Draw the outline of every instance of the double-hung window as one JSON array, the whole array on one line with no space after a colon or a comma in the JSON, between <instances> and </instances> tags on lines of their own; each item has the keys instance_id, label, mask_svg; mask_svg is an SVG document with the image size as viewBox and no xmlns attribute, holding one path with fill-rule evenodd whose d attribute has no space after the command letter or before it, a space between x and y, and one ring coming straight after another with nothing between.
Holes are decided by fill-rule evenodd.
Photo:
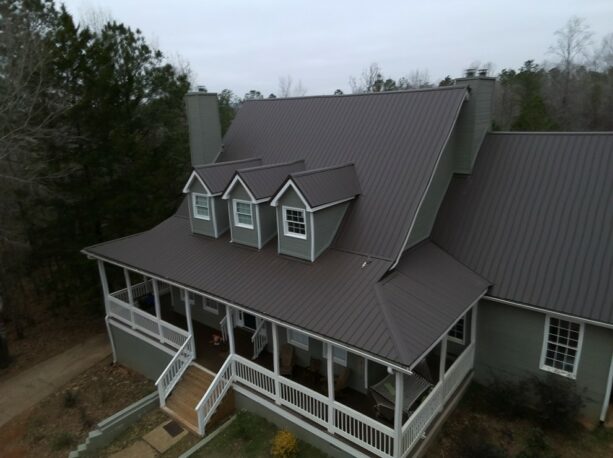
<instances>
[{"instance_id":1,"label":"double-hung window","mask_svg":"<svg viewBox=\"0 0 613 458\"><path fill-rule=\"evenodd\" d=\"M292 345L298 348L305 350L309 350L309 339L308 335L298 331L291 329L287 329L287 341Z\"/></svg>"},{"instance_id":2,"label":"double-hung window","mask_svg":"<svg viewBox=\"0 0 613 458\"><path fill-rule=\"evenodd\" d=\"M462 317L451 329L448 334L449 341L453 341L461 344L465 344L465 317Z\"/></svg>"},{"instance_id":3,"label":"double-hung window","mask_svg":"<svg viewBox=\"0 0 613 458\"><path fill-rule=\"evenodd\" d=\"M247 201L237 200L233 200L234 220L236 226L251 229L253 229L253 224L252 207L251 203Z\"/></svg>"},{"instance_id":4,"label":"double-hung window","mask_svg":"<svg viewBox=\"0 0 613 458\"><path fill-rule=\"evenodd\" d=\"M210 218L209 196L203 194L193 193L192 196L193 212L193 216L198 219L209 220Z\"/></svg>"},{"instance_id":5,"label":"double-hung window","mask_svg":"<svg viewBox=\"0 0 613 458\"><path fill-rule=\"evenodd\" d=\"M545 323L545 328L542 353L541 358L541 369L555 373L566 377L575 378L576 374L581 350L584 328L584 324L566 320L547 315Z\"/></svg>"},{"instance_id":6,"label":"double-hung window","mask_svg":"<svg viewBox=\"0 0 613 458\"><path fill-rule=\"evenodd\" d=\"M219 303L213 300L206 298L202 300L202 306L203 310L211 313L218 314L219 312Z\"/></svg>"},{"instance_id":7,"label":"double-hung window","mask_svg":"<svg viewBox=\"0 0 613 458\"><path fill-rule=\"evenodd\" d=\"M288 207L282 207L283 213L283 221L284 235L297 238L306 239L306 217L304 209Z\"/></svg>"},{"instance_id":8,"label":"double-hung window","mask_svg":"<svg viewBox=\"0 0 613 458\"><path fill-rule=\"evenodd\" d=\"M333 362L346 367L347 365L347 351L341 348L337 347L333 345L332 350ZM327 344L323 344L323 359L327 358Z\"/></svg>"},{"instance_id":9,"label":"double-hung window","mask_svg":"<svg viewBox=\"0 0 613 458\"><path fill-rule=\"evenodd\" d=\"M188 303L191 307L193 305L195 301L195 297L194 293L190 292L183 289L180 289L180 297L181 301L185 303L187 298Z\"/></svg>"}]
</instances>

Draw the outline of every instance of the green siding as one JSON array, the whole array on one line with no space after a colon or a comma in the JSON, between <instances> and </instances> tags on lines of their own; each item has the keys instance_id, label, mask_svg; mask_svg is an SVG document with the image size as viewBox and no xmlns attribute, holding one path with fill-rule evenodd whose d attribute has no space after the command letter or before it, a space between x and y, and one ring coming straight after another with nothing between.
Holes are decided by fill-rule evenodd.
<instances>
[{"instance_id":1,"label":"green siding","mask_svg":"<svg viewBox=\"0 0 613 458\"><path fill-rule=\"evenodd\" d=\"M189 209L192 231L194 233L208 236L215 237L215 231L213 219L213 198L209 198L209 213L210 219L206 220L197 218L194 217L193 202L193 193L200 193L207 194L201 183L194 179L190 187L189 204Z\"/></svg>"},{"instance_id":2,"label":"green siding","mask_svg":"<svg viewBox=\"0 0 613 458\"><path fill-rule=\"evenodd\" d=\"M236 226L234 219L233 208L233 200L236 199L250 202L251 199L247 192L239 182L231 191L228 201L227 209L230 220L232 240L233 242L258 248L258 228L256 216L256 209L254 204L252 204L252 213L253 229Z\"/></svg>"},{"instance_id":3,"label":"green siding","mask_svg":"<svg viewBox=\"0 0 613 458\"><path fill-rule=\"evenodd\" d=\"M310 218L308 212L305 213L306 225L306 231L307 235L306 239L301 239L294 237L290 237L283 235L283 217L282 210L283 206L287 206L296 208L305 209L305 206L293 189L288 189L279 201L276 210L278 225L278 249L281 254L288 255L307 260L311 260L311 243L312 231Z\"/></svg>"},{"instance_id":4,"label":"green siding","mask_svg":"<svg viewBox=\"0 0 613 458\"><path fill-rule=\"evenodd\" d=\"M454 157L455 150L454 143L451 138L442 154L437 168L433 176L432 181L422 204L418 211L414 225L411 231L407 245L407 249L429 236L441 204L453 175Z\"/></svg>"},{"instance_id":5,"label":"green siding","mask_svg":"<svg viewBox=\"0 0 613 458\"><path fill-rule=\"evenodd\" d=\"M456 123L457 138L455 139L457 152L456 157L455 170L459 173L471 173L479 149L486 133L491 128L495 82L495 78L472 78L468 79L460 78L456 80L456 84L467 84L471 87L471 91L469 100L464 106Z\"/></svg>"},{"instance_id":6,"label":"green siding","mask_svg":"<svg viewBox=\"0 0 613 458\"><path fill-rule=\"evenodd\" d=\"M540 369L540 360L544 334L545 314L483 300L479 307L478 322L477 349L475 363L476 380L486 384L494 377L517 380L532 376L544 377L550 373ZM583 413L591 419L595 420L599 418L605 395L609 368L613 351L613 331L603 328L586 324L576 380L578 393L583 397L584 406Z\"/></svg>"},{"instance_id":7,"label":"green siding","mask_svg":"<svg viewBox=\"0 0 613 458\"><path fill-rule=\"evenodd\" d=\"M217 94L195 93L186 95L185 99L189 128L189 135L192 164L194 166L212 163L215 161L221 149L221 128L218 111Z\"/></svg>"},{"instance_id":8,"label":"green siding","mask_svg":"<svg viewBox=\"0 0 613 458\"><path fill-rule=\"evenodd\" d=\"M112 325L111 324L110 328L118 362L140 373L151 380L156 380L168 364L172 358L172 354L165 351L145 341L141 338L132 335Z\"/></svg>"},{"instance_id":9,"label":"green siding","mask_svg":"<svg viewBox=\"0 0 613 458\"><path fill-rule=\"evenodd\" d=\"M348 202L337 205L320 210L314 213L314 232L315 236L314 240L315 246L315 258L317 258L325 249L329 247L333 240L342 221L350 202Z\"/></svg>"},{"instance_id":10,"label":"green siding","mask_svg":"<svg viewBox=\"0 0 613 458\"><path fill-rule=\"evenodd\" d=\"M276 212L274 207L270 206L269 202L265 202L258 205L260 226L260 230L262 235L261 241L262 247L273 238L274 238L277 232Z\"/></svg>"},{"instance_id":11,"label":"green siding","mask_svg":"<svg viewBox=\"0 0 613 458\"><path fill-rule=\"evenodd\" d=\"M203 302L208 299L196 294L192 311L192 319L198 322L215 329L220 329L220 322L225 315L225 306L221 304L219 306L219 313L216 314L207 310L203 309ZM185 304L181 299L179 289L175 287L171 287L172 303L173 310L181 315L185 316Z\"/></svg>"}]
</instances>

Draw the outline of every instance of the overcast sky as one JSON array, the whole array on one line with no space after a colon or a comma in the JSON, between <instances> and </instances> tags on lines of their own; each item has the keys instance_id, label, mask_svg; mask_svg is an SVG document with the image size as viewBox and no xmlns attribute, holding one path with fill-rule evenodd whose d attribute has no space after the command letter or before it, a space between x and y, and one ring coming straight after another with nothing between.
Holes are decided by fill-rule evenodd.
<instances>
[{"instance_id":1,"label":"overcast sky","mask_svg":"<svg viewBox=\"0 0 613 458\"><path fill-rule=\"evenodd\" d=\"M613 32L613 0L528 0L498 1L452 0L363 2L359 1L312 0L308 1L159 0L65 0L66 7L77 17L82 17L85 11L101 10L127 25L138 28L168 56L174 59L178 55L190 64L196 84L204 84L211 92L229 88L241 96L250 89L257 89L266 95L278 91L279 77L289 75L296 81L300 80L310 95L333 92L337 88L349 91L349 76L358 76L371 62L378 62L385 75L396 79L418 69L428 71L431 80L437 82L446 75L457 76L474 61L492 62L496 71L511 67L517 68L526 60L532 58L539 62L553 58L546 52L554 40L554 33L573 15L585 18L594 33L594 43L598 45L603 35Z\"/></svg>"}]
</instances>

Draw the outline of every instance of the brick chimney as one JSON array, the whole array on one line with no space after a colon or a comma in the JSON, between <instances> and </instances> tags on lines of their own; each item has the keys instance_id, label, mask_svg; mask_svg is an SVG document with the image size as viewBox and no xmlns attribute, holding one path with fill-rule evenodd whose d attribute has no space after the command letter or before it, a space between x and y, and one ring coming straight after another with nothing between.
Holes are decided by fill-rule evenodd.
<instances>
[{"instance_id":1,"label":"brick chimney","mask_svg":"<svg viewBox=\"0 0 613 458\"><path fill-rule=\"evenodd\" d=\"M185 99L189 132L191 159L192 166L196 166L203 165L215 162L221 150L221 126L219 116L218 107L217 94L213 93L208 93L200 90L196 92L191 92L186 95Z\"/></svg>"}]
</instances>

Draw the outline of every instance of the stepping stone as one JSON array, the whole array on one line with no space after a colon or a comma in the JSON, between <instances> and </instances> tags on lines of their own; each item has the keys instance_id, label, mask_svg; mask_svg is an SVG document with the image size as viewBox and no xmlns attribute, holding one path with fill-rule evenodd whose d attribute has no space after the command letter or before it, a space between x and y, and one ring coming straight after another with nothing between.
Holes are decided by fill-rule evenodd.
<instances>
[{"instance_id":1,"label":"stepping stone","mask_svg":"<svg viewBox=\"0 0 613 458\"><path fill-rule=\"evenodd\" d=\"M156 450L160 453L163 453L179 442L188 432L179 425L179 424L171 420L160 425L150 432L143 436L143 440L153 447Z\"/></svg>"},{"instance_id":2,"label":"stepping stone","mask_svg":"<svg viewBox=\"0 0 613 458\"><path fill-rule=\"evenodd\" d=\"M110 458L155 458L158 454L151 446L142 440L139 440L130 446L114 454L110 455Z\"/></svg>"}]
</instances>

